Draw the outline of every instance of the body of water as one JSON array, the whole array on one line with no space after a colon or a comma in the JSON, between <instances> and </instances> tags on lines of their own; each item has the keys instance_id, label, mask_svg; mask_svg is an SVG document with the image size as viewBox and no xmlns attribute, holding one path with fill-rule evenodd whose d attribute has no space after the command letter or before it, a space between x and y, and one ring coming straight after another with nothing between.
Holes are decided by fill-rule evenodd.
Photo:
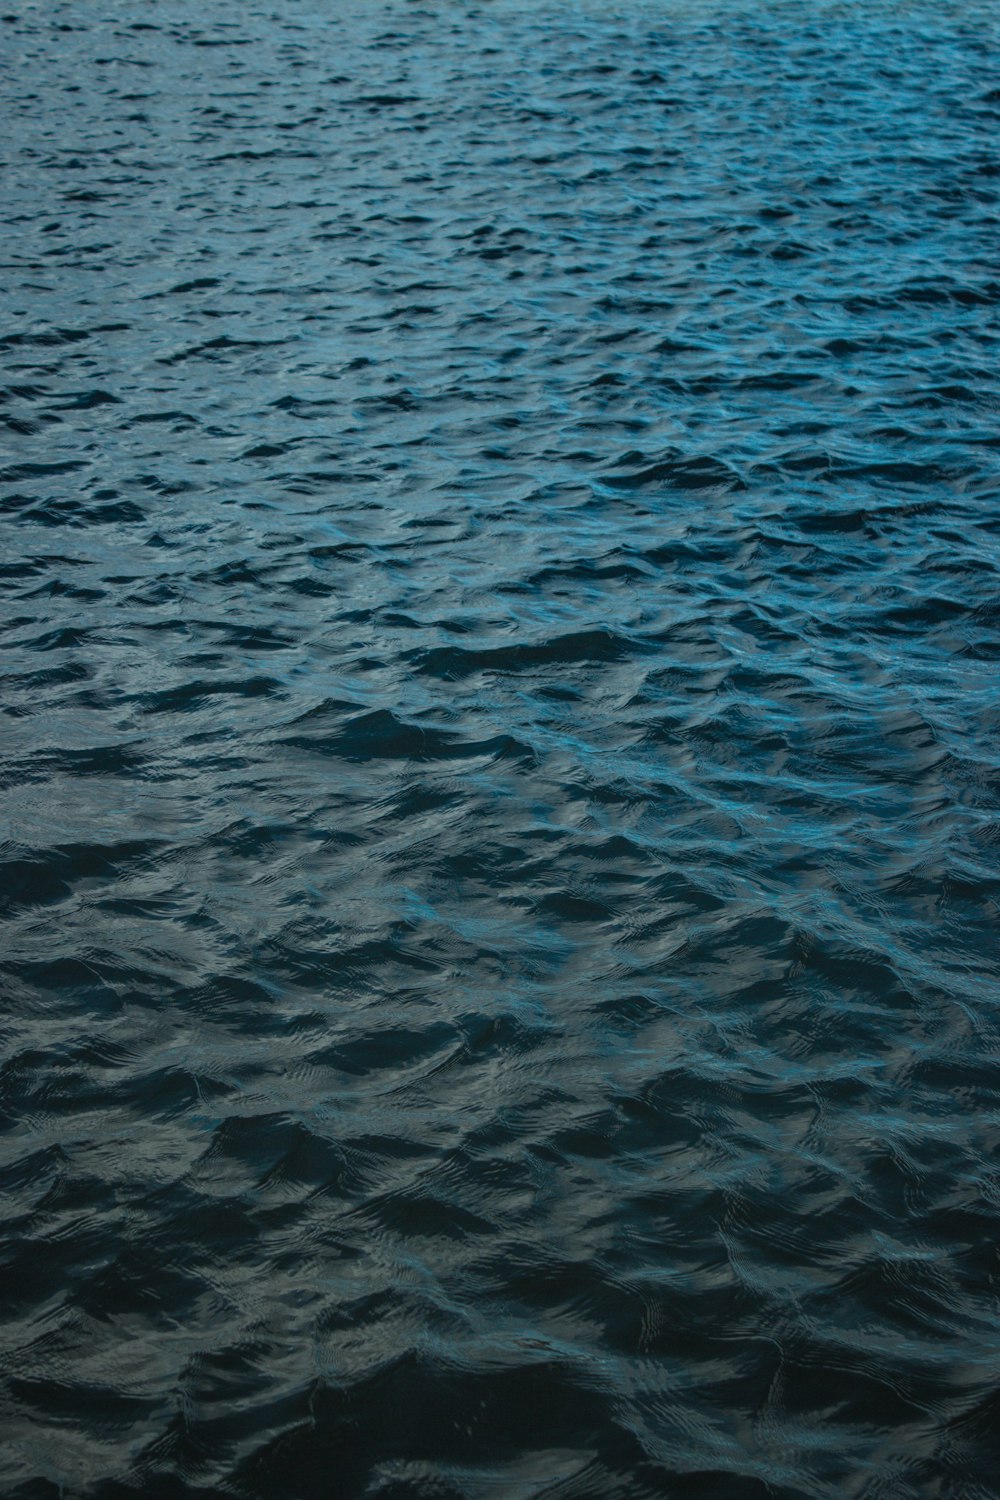
<instances>
[{"instance_id":1,"label":"body of water","mask_svg":"<svg viewBox=\"0 0 1000 1500\"><path fill-rule=\"evenodd\" d=\"M0 884L4 1494L21 1500L231 1497L273 1500L990 1500L1000 1471L1000 943L1000 80L997 8L973 3L650 3L122 3L12 4L0 22L3 183L0 464Z\"/></svg>"}]
</instances>

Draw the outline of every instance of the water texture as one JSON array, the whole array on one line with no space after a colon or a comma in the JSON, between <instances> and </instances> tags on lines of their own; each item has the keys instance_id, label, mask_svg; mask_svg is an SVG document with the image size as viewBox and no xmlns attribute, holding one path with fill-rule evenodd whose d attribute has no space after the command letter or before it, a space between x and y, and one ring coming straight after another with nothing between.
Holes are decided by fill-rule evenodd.
<instances>
[{"instance_id":1,"label":"water texture","mask_svg":"<svg viewBox=\"0 0 1000 1500\"><path fill-rule=\"evenodd\" d=\"M1000 690L1000 13L992 4L623 0L608 5L322 0L19 3L0 20L3 125L0 832L2 927L2 1481L4 1496L393 1500L990 1500L1000 1472Z\"/></svg>"}]
</instances>

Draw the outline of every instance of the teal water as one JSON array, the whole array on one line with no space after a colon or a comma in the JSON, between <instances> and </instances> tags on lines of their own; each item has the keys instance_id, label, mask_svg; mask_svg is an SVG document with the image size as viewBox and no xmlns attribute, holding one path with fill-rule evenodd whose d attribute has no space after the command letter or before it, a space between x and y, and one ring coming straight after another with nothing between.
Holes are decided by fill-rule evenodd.
<instances>
[{"instance_id":1,"label":"teal water","mask_svg":"<svg viewBox=\"0 0 1000 1500\"><path fill-rule=\"evenodd\" d=\"M17 1499L246 1496L250 1500L991 1500L1000 1470L998 870L1000 15L985 3L593 3L66 3L17 7L1 19L0 612L5 676L0 727L0 1186L4 1192L0 1490Z\"/></svg>"}]
</instances>

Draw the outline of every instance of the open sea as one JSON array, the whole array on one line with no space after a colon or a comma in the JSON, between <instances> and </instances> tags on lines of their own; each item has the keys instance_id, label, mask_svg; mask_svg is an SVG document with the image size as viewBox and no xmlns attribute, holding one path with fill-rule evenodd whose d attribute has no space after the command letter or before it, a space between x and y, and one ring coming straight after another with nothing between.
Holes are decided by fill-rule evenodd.
<instances>
[{"instance_id":1,"label":"open sea","mask_svg":"<svg viewBox=\"0 0 1000 1500\"><path fill-rule=\"evenodd\" d=\"M996 1500L1000 1478L1000 6L976 0L5 0L0 16L0 1118L0 1495L16 1500Z\"/></svg>"}]
</instances>

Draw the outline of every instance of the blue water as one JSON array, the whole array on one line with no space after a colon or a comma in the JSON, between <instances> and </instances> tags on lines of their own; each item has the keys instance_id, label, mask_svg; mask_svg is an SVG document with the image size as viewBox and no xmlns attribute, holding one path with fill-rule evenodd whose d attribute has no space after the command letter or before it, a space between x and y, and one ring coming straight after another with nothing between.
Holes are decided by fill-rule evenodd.
<instances>
[{"instance_id":1,"label":"blue water","mask_svg":"<svg viewBox=\"0 0 1000 1500\"><path fill-rule=\"evenodd\" d=\"M1000 691L1000 10L971 0L711 0L158 2L10 3L0 25L2 355L0 817L3 1265L0 1491L18 1500L232 1497L275 1500L992 1500L1000 1472Z\"/></svg>"}]
</instances>

